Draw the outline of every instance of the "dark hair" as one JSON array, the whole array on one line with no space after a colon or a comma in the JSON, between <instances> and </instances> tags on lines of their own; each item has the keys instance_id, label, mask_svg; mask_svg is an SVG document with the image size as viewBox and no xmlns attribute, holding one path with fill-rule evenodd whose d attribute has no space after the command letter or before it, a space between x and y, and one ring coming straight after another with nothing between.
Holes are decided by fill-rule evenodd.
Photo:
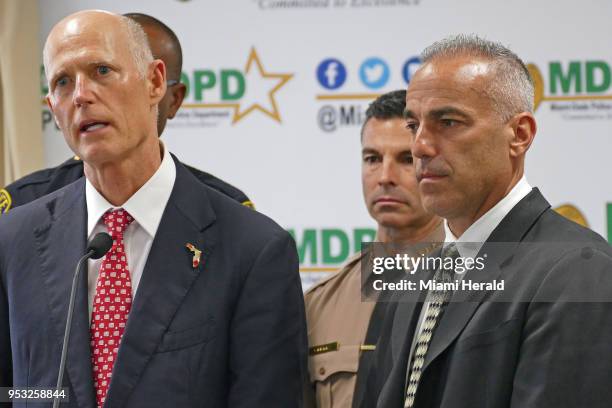
<instances>
[{"instance_id":1,"label":"dark hair","mask_svg":"<svg viewBox=\"0 0 612 408\"><path fill-rule=\"evenodd\" d=\"M176 69L175 73L180 75L182 68L182 49L178 38L172 29L171 29L165 24L159 20L149 15L141 13L126 13L124 16L133 20L142 26L146 25L150 25L160 29L168 36L172 44L172 47L176 55L177 63L177 67L168 67ZM159 58L159 56L154 56L154 58ZM175 80L180 78L171 78Z\"/></svg>"},{"instance_id":2,"label":"dark hair","mask_svg":"<svg viewBox=\"0 0 612 408\"><path fill-rule=\"evenodd\" d=\"M404 112L406 104L406 90L394 90L380 96L371 103L365 113L365 119L361 131L363 135L363 131L368 121L372 118L385 120L404 117Z\"/></svg>"}]
</instances>

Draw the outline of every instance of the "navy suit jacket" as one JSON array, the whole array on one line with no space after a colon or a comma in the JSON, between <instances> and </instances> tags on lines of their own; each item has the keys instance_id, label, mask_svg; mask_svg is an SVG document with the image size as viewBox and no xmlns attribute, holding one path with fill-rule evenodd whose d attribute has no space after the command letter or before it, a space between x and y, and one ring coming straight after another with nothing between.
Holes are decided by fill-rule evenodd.
<instances>
[{"instance_id":1,"label":"navy suit jacket","mask_svg":"<svg viewBox=\"0 0 612 408\"><path fill-rule=\"evenodd\" d=\"M415 399L414 408L546 408L609 407L612 396L612 249L600 236L564 218L553 211L538 189L534 190L521 200L501 222L484 244L478 256L488 255L484 270L471 270L464 278L482 282L505 281L504 291L477 291L465 301L449 303L430 342ZM409 353L422 303L404 293L399 293L397 298L388 304L372 367L369 372L362 408L403 408L406 391Z\"/></svg>"},{"instance_id":2,"label":"navy suit jacket","mask_svg":"<svg viewBox=\"0 0 612 408\"><path fill-rule=\"evenodd\" d=\"M306 371L306 344L305 317L295 244L289 234L268 218L203 185L176 160L176 181L149 254L117 356L105 407L301 407L301 383ZM84 254L86 246L86 211L84 178L60 190L16 209L0 219L0 386L55 388L72 278L77 260ZM81 273L78 289L64 381L70 395L69 407L95 407L90 356L86 273ZM201 264L195 269L186 242L202 250Z\"/></svg>"}]
</instances>

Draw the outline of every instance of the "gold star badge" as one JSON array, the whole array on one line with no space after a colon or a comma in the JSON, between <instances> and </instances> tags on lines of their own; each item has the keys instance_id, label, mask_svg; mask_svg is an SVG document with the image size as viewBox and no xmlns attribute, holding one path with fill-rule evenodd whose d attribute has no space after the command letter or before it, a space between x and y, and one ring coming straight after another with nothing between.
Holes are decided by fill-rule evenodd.
<instances>
[{"instance_id":1,"label":"gold star badge","mask_svg":"<svg viewBox=\"0 0 612 408\"><path fill-rule=\"evenodd\" d=\"M198 267L200 263L201 254L201 250L197 249L193 244L187 242L186 247L186 248L193 253L192 264L192 265L194 269Z\"/></svg>"},{"instance_id":2,"label":"gold star badge","mask_svg":"<svg viewBox=\"0 0 612 408\"><path fill-rule=\"evenodd\" d=\"M252 48L247 61L244 73L248 76L255 66L253 73L259 77L259 81L264 80L273 80L277 83L268 91L268 99L271 109L264 106L260 102L251 103L246 109L242 109L241 104L236 104L234 111L233 122L234 124L254 110L258 110L280 123L281 121L280 115L275 98L275 93L293 77L293 74L270 73L265 71L260 60L255 48Z\"/></svg>"}]
</instances>

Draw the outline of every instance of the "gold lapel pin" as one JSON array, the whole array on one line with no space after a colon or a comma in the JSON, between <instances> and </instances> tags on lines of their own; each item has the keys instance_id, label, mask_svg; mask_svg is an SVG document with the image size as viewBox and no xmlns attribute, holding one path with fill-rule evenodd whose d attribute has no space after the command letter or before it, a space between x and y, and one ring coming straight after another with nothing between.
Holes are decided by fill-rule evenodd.
<instances>
[{"instance_id":1,"label":"gold lapel pin","mask_svg":"<svg viewBox=\"0 0 612 408\"><path fill-rule=\"evenodd\" d=\"M193 244L187 242L186 247L186 248L193 253L193 255L192 264L193 268L197 268L199 265L202 251L196 248Z\"/></svg>"}]
</instances>

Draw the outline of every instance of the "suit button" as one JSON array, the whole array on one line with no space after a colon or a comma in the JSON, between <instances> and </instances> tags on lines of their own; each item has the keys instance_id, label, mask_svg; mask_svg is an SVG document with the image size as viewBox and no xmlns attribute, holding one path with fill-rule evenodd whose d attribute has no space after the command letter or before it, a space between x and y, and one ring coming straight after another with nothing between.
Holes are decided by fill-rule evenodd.
<instances>
[{"instance_id":1,"label":"suit button","mask_svg":"<svg viewBox=\"0 0 612 408\"><path fill-rule=\"evenodd\" d=\"M324 375L326 371L324 367L321 367L319 370L319 374L322 375Z\"/></svg>"}]
</instances>

